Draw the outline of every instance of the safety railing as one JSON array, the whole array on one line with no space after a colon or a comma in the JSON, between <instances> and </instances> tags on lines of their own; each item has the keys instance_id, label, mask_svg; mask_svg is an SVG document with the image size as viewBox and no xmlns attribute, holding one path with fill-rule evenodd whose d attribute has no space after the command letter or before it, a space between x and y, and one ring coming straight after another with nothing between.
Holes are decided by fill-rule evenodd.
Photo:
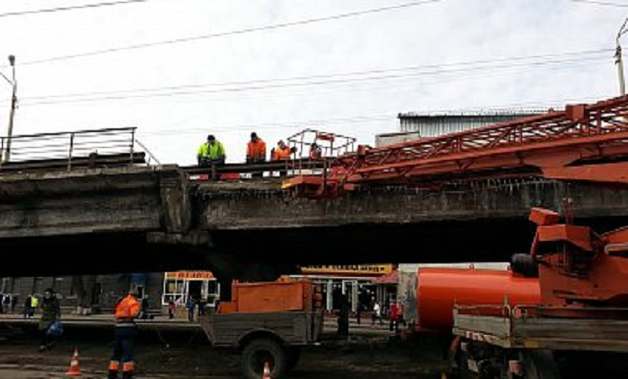
<instances>
[{"instance_id":1,"label":"safety railing","mask_svg":"<svg viewBox=\"0 0 628 379\"><path fill-rule=\"evenodd\" d=\"M124 127L66 132L46 133L8 137L0 137L0 151L1 155L0 170L5 170L11 167L30 167L43 168L47 166L54 167L63 167L69 169L76 165L85 165L96 162L101 161L116 165L144 163L144 153L136 150L136 127Z\"/></svg>"}]
</instances>

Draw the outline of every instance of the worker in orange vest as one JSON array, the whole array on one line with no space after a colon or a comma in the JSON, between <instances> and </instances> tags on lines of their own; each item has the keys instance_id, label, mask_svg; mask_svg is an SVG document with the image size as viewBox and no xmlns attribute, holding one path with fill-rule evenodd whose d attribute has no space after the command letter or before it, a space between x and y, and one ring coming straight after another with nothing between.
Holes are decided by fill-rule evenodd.
<instances>
[{"instance_id":1,"label":"worker in orange vest","mask_svg":"<svg viewBox=\"0 0 628 379\"><path fill-rule=\"evenodd\" d=\"M292 153L292 149L286 145L284 141L280 140L278 144L277 148L273 149L273 160L289 160Z\"/></svg>"},{"instance_id":2,"label":"worker in orange vest","mask_svg":"<svg viewBox=\"0 0 628 379\"><path fill-rule=\"evenodd\" d=\"M247 145L246 162L249 163L257 163L266 161L266 144L255 132L251 133L251 138Z\"/></svg>"},{"instance_id":3,"label":"worker in orange vest","mask_svg":"<svg viewBox=\"0 0 628 379\"><path fill-rule=\"evenodd\" d=\"M134 369L133 352L133 347L137 334L137 328L134 320L137 316L140 310L140 304L137 299L138 294L136 290L132 289L125 298L120 301L116 307L115 312L116 323L114 333L115 340L109 366L107 379L117 379L120 366L120 362L122 362L122 379L128 379L132 378Z\"/></svg>"},{"instance_id":4,"label":"worker in orange vest","mask_svg":"<svg viewBox=\"0 0 628 379\"><path fill-rule=\"evenodd\" d=\"M251 133L251 138L247 145L246 160L246 164L262 163L266 161L266 145L264 141L260 138L259 138L255 132ZM263 172L257 172L252 174L253 177L262 177Z\"/></svg>"}]
</instances>

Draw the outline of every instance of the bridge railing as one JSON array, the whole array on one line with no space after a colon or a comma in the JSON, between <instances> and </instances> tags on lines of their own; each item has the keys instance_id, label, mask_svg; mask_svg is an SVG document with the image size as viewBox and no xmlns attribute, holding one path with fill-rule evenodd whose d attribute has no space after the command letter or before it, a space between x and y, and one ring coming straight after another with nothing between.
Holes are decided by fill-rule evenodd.
<instances>
[{"instance_id":1,"label":"bridge railing","mask_svg":"<svg viewBox=\"0 0 628 379\"><path fill-rule=\"evenodd\" d=\"M25 169L32 168L40 168L61 166L68 169L78 165L87 165L105 161L113 165L120 165L144 162L144 153L136 149L136 127L124 127L66 132L44 133L29 135L21 135L10 137L0 137L0 151L2 159L0 163L0 171L16 167Z\"/></svg>"}]
</instances>

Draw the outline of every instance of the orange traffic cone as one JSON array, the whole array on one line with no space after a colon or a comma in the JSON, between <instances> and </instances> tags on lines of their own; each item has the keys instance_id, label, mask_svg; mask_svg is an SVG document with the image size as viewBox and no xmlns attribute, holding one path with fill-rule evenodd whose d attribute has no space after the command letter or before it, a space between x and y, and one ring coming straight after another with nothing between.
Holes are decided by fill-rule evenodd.
<instances>
[{"instance_id":1,"label":"orange traffic cone","mask_svg":"<svg viewBox=\"0 0 628 379\"><path fill-rule=\"evenodd\" d=\"M271 373L269 363L267 362L265 362L264 367L262 379L272 379L271 377Z\"/></svg>"},{"instance_id":2,"label":"orange traffic cone","mask_svg":"<svg viewBox=\"0 0 628 379\"><path fill-rule=\"evenodd\" d=\"M73 356L68 370L65 374L66 377L74 377L79 376L81 375L80 370L79 361L78 348L75 348Z\"/></svg>"}]
</instances>

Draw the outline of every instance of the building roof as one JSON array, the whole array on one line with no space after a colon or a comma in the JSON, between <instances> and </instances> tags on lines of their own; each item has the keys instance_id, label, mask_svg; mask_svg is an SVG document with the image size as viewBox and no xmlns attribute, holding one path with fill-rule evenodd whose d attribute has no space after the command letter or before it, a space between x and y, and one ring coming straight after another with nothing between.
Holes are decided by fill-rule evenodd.
<instances>
[{"instance_id":1,"label":"building roof","mask_svg":"<svg viewBox=\"0 0 628 379\"><path fill-rule=\"evenodd\" d=\"M522 117L547 113L548 109L504 109L500 110L471 110L449 111L436 111L398 113L398 118L427 118L450 117L450 118L463 117Z\"/></svg>"}]
</instances>

